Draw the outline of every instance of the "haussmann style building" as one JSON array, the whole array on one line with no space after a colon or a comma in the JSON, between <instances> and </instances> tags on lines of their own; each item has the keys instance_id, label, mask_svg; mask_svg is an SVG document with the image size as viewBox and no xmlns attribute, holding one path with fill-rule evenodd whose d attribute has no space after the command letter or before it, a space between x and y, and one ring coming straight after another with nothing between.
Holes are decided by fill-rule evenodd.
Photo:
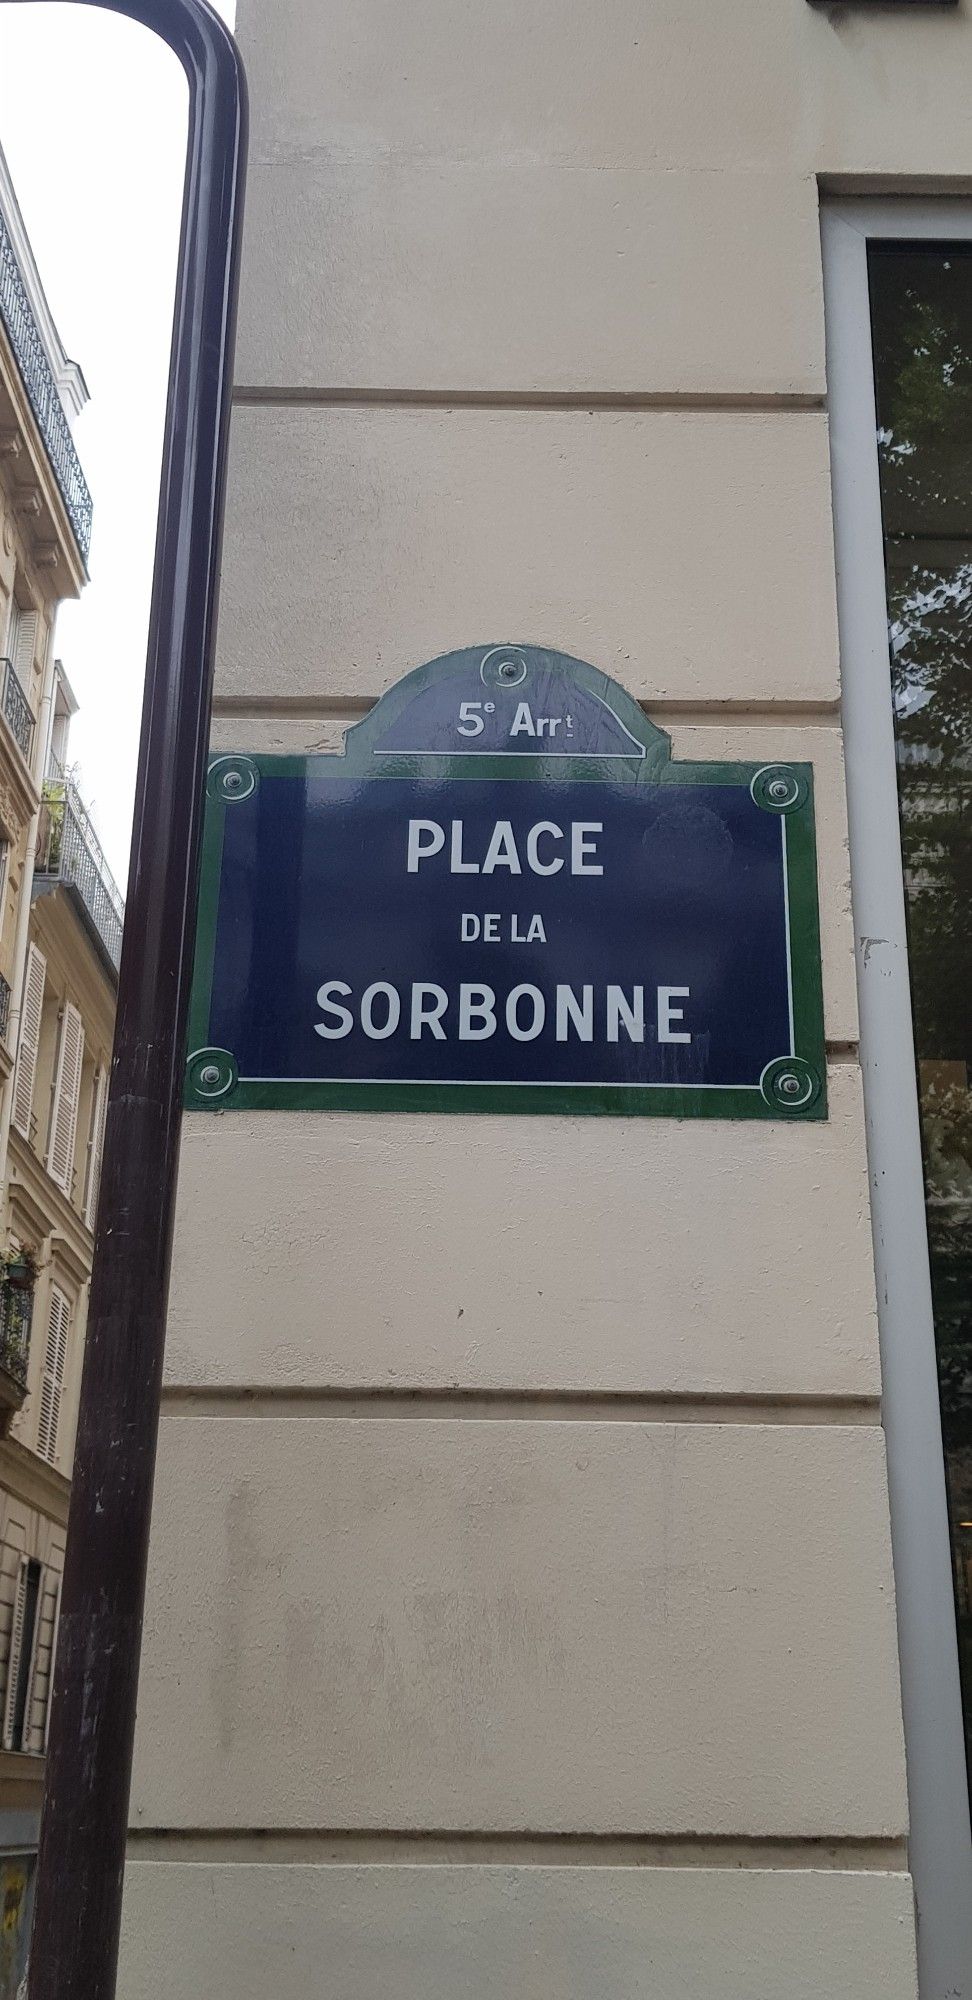
<instances>
[{"instance_id":1,"label":"haussmann style building","mask_svg":"<svg viewBox=\"0 0 972 2000\"><path fill-rule=\"evenodd\" d=\"M972 1023L972 15L967 6L653 0L604 6L240 0L253 123L200 938L143 1657L119 1993L127 2000L684 2000L967 2000L972 1991L972 1874L966 1729L972 1710ZM19 774L25 816L41 777Z\"/></svg>"},{"instance_id":2,"label":"haussmann style building","mask_svg":"<svg viewBox=\"0 0 972 2000\"><path fill-rule=\"evenodd\" d=\"M29 1938L55 1642L124 907L71 774L67 736L76 701L53 645L57 607L85 584L92 507L69 428L88 397L80 371L65 355L47 304L5 163L0 152L0 998L0 1997L19 2000Z\"/></svg>"}]
</instances>

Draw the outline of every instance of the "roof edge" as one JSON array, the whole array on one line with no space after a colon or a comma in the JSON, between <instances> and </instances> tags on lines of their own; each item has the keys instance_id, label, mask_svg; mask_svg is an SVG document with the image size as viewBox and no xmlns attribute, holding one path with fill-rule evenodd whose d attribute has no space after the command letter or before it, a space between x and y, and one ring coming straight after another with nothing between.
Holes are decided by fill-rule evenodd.
<instances>
[{"instance_id":1,"label":"roof edge","mask_svg":"<svg viewBox=\"0 0 972 2000\"><path fill-rule=\"evenodd\" d=\"M89 400L89 392L80 366L68 356L60 336L46 294L20 207L6 157L0 144L0 211L3 215L44 350L68 421L72 423Z\"/></svg>"}]
</instances>

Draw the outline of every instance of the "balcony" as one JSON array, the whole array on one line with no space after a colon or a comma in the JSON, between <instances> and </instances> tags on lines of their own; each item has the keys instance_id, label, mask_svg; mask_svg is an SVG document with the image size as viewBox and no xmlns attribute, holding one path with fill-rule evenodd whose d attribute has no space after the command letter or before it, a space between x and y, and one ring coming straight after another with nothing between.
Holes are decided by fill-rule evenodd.
<instances>
[{"instance_id":1,"label":"balcony","mask_svg":"<svg viewBox=\"0 0 972 2000\"><path fill-rule=\"evenodd\" d=\"M0 684L0 708L25 761L29 765L35 725L35 719L12 663L8 658L2 657L0 661L2 680Z\"/></svg>"},{"instance_id":2,"label":"balcony","mask_svg":"<svg viewBox=\"0 0 972 2000\"><path fill-rule=\"evenodd\" d=\"M13 1401L18 1408L27 1389L29 1348L33 1300L33 1288L18 1289L4 1281L0 1285L0 1371L8 1379L6 1383L0 1382L0 1403Z\"/></svg>"},{"instance_id":3,"label":"balcony","mask_svg":"<svg viewBox=\"0 0 972 2000\"><path fill-rule=\"evenodd\" d=\"M92 501L73 442L65 413L43 346L4 219L0 213L0 317L6 332L83 560L87 560L91 535Z\"/></svg>"},{"instance_id":4,"label":"balcony","mask_svg":"<svg viewBox=\"0 0 972 2000\"><path fill-rule=\"evenodd\" d=\"M116 974L119 967L124 916L124 899L110 871L88 813L72 781L55 763L45 780L34 880L34 896L64 885L74 891L104 953Z\"/></svg>"},{"instance_id":5,"label":"balcony","mask_svg":"<svg viewBox=\"0 0 972 2000\"><path fill-rule=\"evenodd\" d=\"M0 1044L5 1043L9 1019L11 991L8 981L0 974Z\"/></svg>"}]
</instances>

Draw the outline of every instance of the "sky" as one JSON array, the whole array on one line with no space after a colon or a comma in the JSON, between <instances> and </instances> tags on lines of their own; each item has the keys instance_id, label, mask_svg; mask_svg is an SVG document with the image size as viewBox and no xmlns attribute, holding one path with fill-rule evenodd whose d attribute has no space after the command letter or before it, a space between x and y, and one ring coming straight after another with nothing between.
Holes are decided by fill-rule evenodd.
<instances>
[{"instance_id":1,"label":"sky","mask_svg":"<svg viewBox=\"0 0 972 2000\"><path fill-rule=\"evenodd\" d=\"M74 426L75 443L95 503L88 586L79 602L62 606L54 645L81 706L72 726L68 758L80 766L80 787L90 807L110 865L125 889L144 668L186 133L187 89L178 60L147 30L113 13L67 0L0 0L0 137L49 303L67 352L81 367L92 399ZM219 12L232 23L236 0L215 0Z\"/></svg>"}]
</instances>

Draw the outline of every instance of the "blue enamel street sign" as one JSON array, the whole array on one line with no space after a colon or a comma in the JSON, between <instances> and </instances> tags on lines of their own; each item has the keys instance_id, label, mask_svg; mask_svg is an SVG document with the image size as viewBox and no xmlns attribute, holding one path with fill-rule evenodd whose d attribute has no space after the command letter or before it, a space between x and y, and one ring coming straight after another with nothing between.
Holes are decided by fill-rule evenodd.
<instances>
[{"instance_id":1,"label":"blue enamel street sign","mask_svg":"<svg viewBox=\"0 0 972 2000\"><path fill-rule=\"evenodd\" d=\"M187 1087L190 1108L371 1108L823 1118L826 1108L811 770L805 765L672 762L669 741L619 685L580 661L529 646L470 648L427 664L401 680L347 736L344 756L217 756L210 766Z\"/></svg>"}]
</instances>

